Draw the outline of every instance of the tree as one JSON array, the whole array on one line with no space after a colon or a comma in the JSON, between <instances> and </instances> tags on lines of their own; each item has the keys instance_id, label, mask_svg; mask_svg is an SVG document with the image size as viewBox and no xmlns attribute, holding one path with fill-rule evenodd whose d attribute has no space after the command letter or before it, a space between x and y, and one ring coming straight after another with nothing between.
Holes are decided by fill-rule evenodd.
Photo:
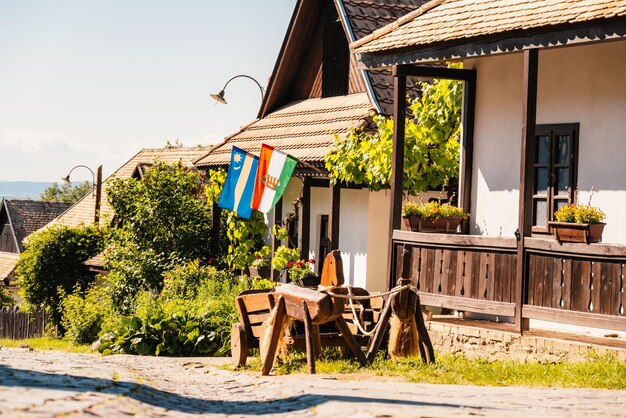
<instances>
[{"instance_id":1,"label":"tree","mask_svg":"<svg viewBox=\"0 0 626 418\"><path fill-rule=\"evenodd\" d=\"M40 200L51 202L61 202L72 203L76 202L87 194L92 192L93 188L92 183L85 181L84 183L73 186L71 183L63 183L60 187L57 182L53 182L51 186L47 187L40 195Z\"/></svg>"},{"instance_id":2,"label":"tree","mask_svg":"<svg viewBox=\"0 0 626 418\"><path fill-rule=\"evenodd\" d=\"M54 226L36 232L31 235L25 245L25 250L20 255L16 269L20 294L30 308L43 308L49 310L52 322L58 326L61 317L59 307L62 294L71 293L76 286L84 290L93 280L93 274L89 273L83 264L84 261L98 254L103 248L103 238L101 233L95 226L81 227Z\"/></svg>"},{"instance_id":3,"label":"tree","mask_svg":"<svg viewBox=\"0 0 626 418\"><path fill-rule=\"evenodd\" d=\"M12 308L15 304L15 302L9 293L4 288L0 287L0 309L7 308Z\"/></svg>"},{"instance_id":4,"label":"tree","mask_svg":"<svg viewBox=\"0 0 626 418\"><path fill-rule=\"evenodd\" d=\"M444 80L435 80L431 83L420 83L422 95L410 103L411 116L406 121L404 173L403 188L410 193L414 194L446 185L453 179L458 177L462 92L462 83L458 81ZM376 127L375 132L368 132L361 128L350 130L345 138L336 137L331 152L324 158L333 183L344 182L367 186L371 190L380 190L389 187L391 175L393 129L394 118L378 115L373 120Z\"/></svg>"},{"instance_id":5,"label":"tree","mask_svg":"<svg viewBox=\"0 0 626 418\"><path fill-rule=\"evenodd\" d=\"M108 232L105 263L114 276L114 298L117 307L126 310L131 306L135 294L140 290L160 292L163 285L163 274L176 266L198 259L201 265L206 265L215 255L211 254L211 207L204 196L204 178L200 173L187 169L179 163L171 164L157 163L147 171L142 179L115 179L108 184L107 193L115 214L114 225Z\"/></svg>"}]
</instances>

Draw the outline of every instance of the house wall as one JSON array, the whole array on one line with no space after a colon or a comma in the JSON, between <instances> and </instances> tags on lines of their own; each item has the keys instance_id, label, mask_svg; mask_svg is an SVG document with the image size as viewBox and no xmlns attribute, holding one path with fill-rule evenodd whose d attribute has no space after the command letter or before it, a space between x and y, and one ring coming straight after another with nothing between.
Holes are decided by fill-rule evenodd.
<instances>
[{"instance_id":1,"label":"house wall","mask_svg":"<svg viewBox=\"0 0 626 418\"><path fill-rule=\"evenodd\" d=\"M578 172L579 202L587 203L592 186L597 190L591 203L601 208L607 216L603 242L626 244L626 212L622 209L626 202L626 85L623 69L626 65L626 41L617 41L608 43L546 50L539 53L537 124L580 123ZM516 54L466 60L465 67L477 69L477 83L471 233L494 236L512 236L517 227L519 187L519 172L522 111L522 84L523 54Z\"/></svg>"}]
</instances>

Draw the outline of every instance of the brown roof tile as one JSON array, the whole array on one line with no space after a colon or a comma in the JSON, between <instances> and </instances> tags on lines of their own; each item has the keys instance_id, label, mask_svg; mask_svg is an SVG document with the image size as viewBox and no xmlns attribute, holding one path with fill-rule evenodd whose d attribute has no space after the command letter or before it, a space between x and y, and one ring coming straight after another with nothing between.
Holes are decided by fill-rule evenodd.
<instances>
[{"instance_id":1,"label":"brown roof tile","mask_svg":"<svg viewBox=\"0 0 626 418\"><path fill-rule=\"evenodd\" d=\"M192 147L188 148L171 148L143 149L140 151L108 178L130 178L135 170L138 164L143 164L158 162L171 163L179 161L184 165L189 167L193 166L193 160L205 154L211 148L207 147ZM60 224L68 226L77 226L81 224L87 225L93 223L95 212L95 196L88 194L71 207L50 224ZM106 192L106 181L102 191L100 218L102 223L112 217L112 209L108 203Z\"/></svg>"},{"instance_id":2,"label":"brown roof tile","mask_svg":"<svg viewBox=\"0 0 626 418\"><path fill-rule=\"evenodd\" d=\"M24 239L33 232L41 228L57 217L69 208L72 204L68 203L10 199L5 201L6 206L20 251L24 250L23 243Z\"/></svg>"},{"instance_id":3,"label":"brown roof tile","mask_svg":"<svg viewBox=\"0 0 626 418\"><path fill-rule=\"evenodd\" d=\"M323 98L317 98L294 102L244 127L238 132L225 139L223 143L216 146L205 155L196 161L197 166L206 166L227 165L230 161L232 146L236 146L258 155L262 143L266 143L305 161L322 161L324 156L328 151L335 135L347 132L350 128L367 122L372 112L372 106L365 92L351 95Z\"/></svg>"},{"instance_id":4,"label":"brown roof tile","mask_svg":"<svg viewBox=\"0 0 626 418\"><path fill-rule=\"evenodd\" d=\"M364 53L395 49L409 46L426 45L437 42L487 35L517 30L531 29L555 25L591 21L626 15L626 0L476 0L432 0L423 6L392 23L351 44L352 51L359 53Z\"/></svg>"}]
</instances>

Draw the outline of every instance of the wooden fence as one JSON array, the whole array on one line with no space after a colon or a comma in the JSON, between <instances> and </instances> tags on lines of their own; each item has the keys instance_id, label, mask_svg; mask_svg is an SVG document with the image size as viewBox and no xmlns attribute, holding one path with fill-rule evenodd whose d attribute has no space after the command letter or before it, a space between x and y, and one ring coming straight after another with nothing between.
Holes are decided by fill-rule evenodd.
<instances>
[{"instance_id":1,"label":"wooden fence","mask_svg":"<svg viewBox=\"0 0 626 418\"><path fill-rule=\"evenodd\" d=\"M0 310L0 338L6 338L16 340L21 339L41 337L44 335L44 330L47 319L47 315L43 312L33 313L22 312L17 308L9 309Z\"/></svg>"}]
</instances>

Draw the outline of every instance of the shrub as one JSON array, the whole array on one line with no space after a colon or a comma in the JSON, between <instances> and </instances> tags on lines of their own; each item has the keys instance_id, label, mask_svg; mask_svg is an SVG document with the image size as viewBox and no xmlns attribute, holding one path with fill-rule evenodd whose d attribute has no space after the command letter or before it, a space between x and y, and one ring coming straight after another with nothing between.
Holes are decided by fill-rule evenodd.
<instances>
[{"instance_id":1,"label":"shrub","mask_svg":"<svg viewBox=\"0 0 626 418\"><path fill-rule=\"evenodd\" d=\"M102 283L93 283L86 291L82 291L79 286L76 286L73 293L63 297L61 303L61 309L62 315L61 324L65 330L64 338L74 344L88 344L96 340L104 328L113 328L119 319L115 313L112 305L111 288L105 278Z\"/></svg>"},{"instance_id":2,"label":"shrub","mask_svg":"<svg viewBox=\"0 0 626 418\"><path fill-rule=\"evenodd\" d=\"M464 219L468 218L469 214L464 212L462 208L450 205L449 203L440 204L436 201L425 203L419 203L409 202L404 205L402 209L402 214L405 216L419 216L428 219L436 220L442 217L460 217Z\"/></svg>"},{"instance_id":3,"label":"shrub","mask_svg":"<svg viewBox=\"0 0 626 418\"><path fill-rule=\"evenodd\" d=\"M0 309L8 308L12 308L15 304L15 302L11 296L5 289L1 288L0 289Z\"/></svg>"},{"instance_id":4,"label":"shrub","mask_svg":"<svg viewBox=\"0 0 626 418\"><path fill-rule=\"evenodd\" d=\"M109 335L104 335L99 350L102 354L121 353L148 355L227 355L230 348L230 333L232 323L237 321L238 315L235 305L235 297L244 290L255 288L267 288L273 286L271 281L246 278L237 278L230 272L219 271L209 266L202 266L197 262L192 262L166 273L163 291L159 294L146 291L140 292L133 307L133 313L123 318L121 325L111 331Z\"/></svg>"},{"instance_id":5,"label":"shrub","mask_svg":"<svg viewBox=\"0 0 626 418\"><path fill-rule=\"evenodd\" d=\"M64 226L57 226L38 231L31 235L25 246L25 251L21 253L16 269L20 294L26 303L27 308L41 308L49 310L51 320L54 325L60 325L61 314L59 308L62 294L66 294L73 291L77 285L81 289L85 289L93 280L93 274L89 273L82 263L102 251L103 247L103 239L98 229L94 226L73 228Z\"/></svg>"}]
</instances>

